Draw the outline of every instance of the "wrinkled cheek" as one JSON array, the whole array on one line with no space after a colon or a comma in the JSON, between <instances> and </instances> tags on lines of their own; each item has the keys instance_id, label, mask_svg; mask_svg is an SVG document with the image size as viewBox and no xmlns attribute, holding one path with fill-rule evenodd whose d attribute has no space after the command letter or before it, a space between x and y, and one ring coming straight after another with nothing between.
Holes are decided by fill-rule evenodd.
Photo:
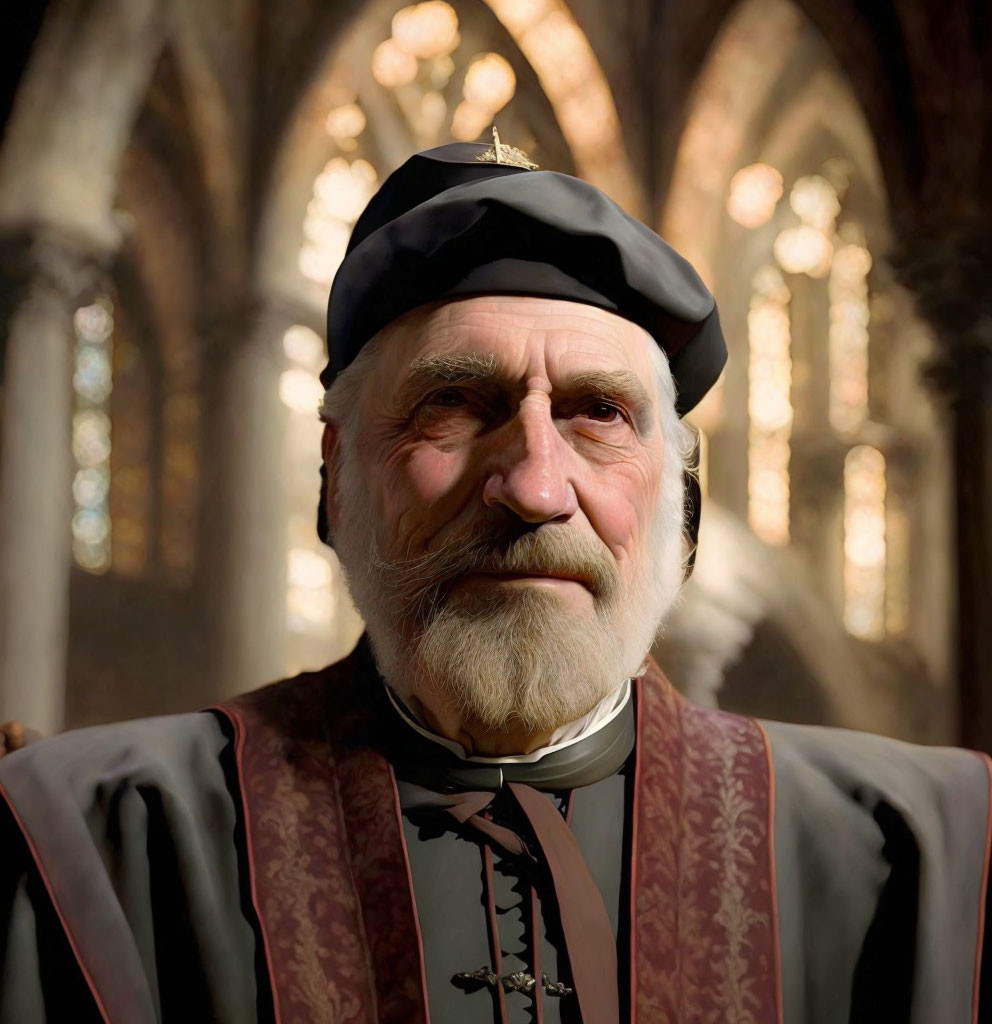
<instances>
[{"instance_id":1,"label":"wrinkled cheek","mask_svg":"<svg viewBox=\"0 0 992 1024\"><path fill-rule=\"evenodd\" d=\"M466 483L466 460L463 453L442 452L425 444L424 449L411 453L381 487L382 523L387 524L383 541L409 552L425 544L457 514Z\"/></svg>"},{"instance_id":2,"label":"wrinkled cheek","mask_svg":"<svg viewBox=\"0 0 992 1024\"><path fill-rule=\"evenodd\" d=\"M645 553L652 523L651 513L646 509L642 494L634 493L634 488L614 487L606 500L601 501L597 532L614 554L626 575L630 575L631 563L637 564Z\"/></svg>"},{"instance_id":3,"label":"wrinkled cheek","mask_svg":"<svg viewBox=\"0 0 992 1024\"><path fill-rule=\"evenodd\" d=\"M641 495L637 505L636 522L638 564L650 570L656 555L660 539L659 532L665 526L661 500L662 496L661 481L657 480L647 493Z\"/></svg>"},{"instance_id":4,"label":"wrinkled cheek","mask_svg":"<svg viewBox=\"0 0 992 1024\"><path fill-rule=\"evenodd\" d=\"M660 460L642 457L611 467L613 471L600 474L597 488L601 512L608 521L615 535L629 552L634 553L641 550L639 546L650 535L660 496L662 477Z\"/></svg>"},{"instance_id":5,"label":"wrinkled cheek","mask_svg":"<svg viewBox=\"0 0 992 1024\"><path fill-rule=\"evenodd\" d=\"M655 498L648 509L643 510L637 517L637 541L636 548L637 556L636 561L638 565L646 569L650 569L657 547L660 522L658 503L659 499Z\"/></svg>"}]
</instances>

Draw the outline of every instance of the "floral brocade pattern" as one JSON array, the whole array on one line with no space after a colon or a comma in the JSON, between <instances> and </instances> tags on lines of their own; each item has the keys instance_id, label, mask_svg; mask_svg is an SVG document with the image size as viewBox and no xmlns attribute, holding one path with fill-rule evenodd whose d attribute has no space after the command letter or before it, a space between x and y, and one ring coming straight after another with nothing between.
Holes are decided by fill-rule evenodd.
<instances>
[{"instance_id":1,"label":"floral brocade pattern","mask_svg":"<svg viewBox=\"0 0 992 1024\"><path fill-rule=\"evenodd\" d=\"M265 945L277 1022L426 1024L428 1018L419 934L393 774L388 763L368 742L372 718L368 679L355 655L337 665L245 695L217 709L233 723L251 867L252 895ZM638 1024L781 1024L771 820L772 784L764 733L755 721L694 706L681 699L653 663L638 688L639 729L634 864L632 1010ZM326 708L336 709L330 725Z\"/></svg>"},{"instance_id":2,"label":"floral brocade pattern","mask_svg":"<svg viewBox=\"0 0 992 1024\"><path fill-rule=\"evenodd\" d=\"M781 1006L771 822L771 767L763 730L755 721L693 705L680 698L653 663L639 688L641 706L639 747L634 946L636 988L633 1001L640 1024L780 1024Z\"/></svg>"},{"instance_id":3,"label":"floral brocade pattern","mask_svg":"<svg viewBox=\"0 0 992 1024\"><path fill-rule=\"evenodd\" d=\"M341 746L327 728L327 687L332 685L345 706L363 705L344 691L359 685L361 675L347 660L324 672L305 675L238 698L218 708L234 725L252 877L252 894L265 946L277 1023L318 1022L330 1024L424 1024L426 1017L416 922L390 768L382 758L368 749ZM353 714L347 719L348 731L364 731Z\"/></svg>"}]
</instances>

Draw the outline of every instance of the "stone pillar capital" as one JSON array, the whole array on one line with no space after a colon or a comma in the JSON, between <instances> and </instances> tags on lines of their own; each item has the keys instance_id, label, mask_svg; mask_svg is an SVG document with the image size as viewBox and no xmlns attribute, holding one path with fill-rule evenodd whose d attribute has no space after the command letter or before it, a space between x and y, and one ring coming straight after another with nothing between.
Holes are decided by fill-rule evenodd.
<instances>
[{"instance_id":1,"label":"stone pillar capital","mask_svg":"<svg viewBox=\"0 0 992 1024\"><path fill-rule=\"evenodd\" d=\"M33 295L42 293L61 300L68 308L78 305L100 286L111 253L94 248L82 240L61 234L53 229L45 228L36 230L23 230L0 234L0 265L2 269L4 297L9 304L18 304Z\"/></svg>"}]
</instances>

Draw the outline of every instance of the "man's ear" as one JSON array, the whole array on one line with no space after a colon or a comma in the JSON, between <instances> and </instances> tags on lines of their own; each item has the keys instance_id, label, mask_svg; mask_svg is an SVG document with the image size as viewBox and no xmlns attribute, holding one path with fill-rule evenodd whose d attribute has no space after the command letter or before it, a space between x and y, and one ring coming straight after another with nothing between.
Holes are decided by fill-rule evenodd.
<instances>
[{"instance_id":1,"label":"man's ear","mask_svg":"<svg viewBox=\"0 0 992 1024\"><path fill-rule=\"evenodd\" d=\"M327 520L331 533L335 531L339 518L338 491L338 480L340 433L336 424L326 421L323 431L321 445L325 479L324 498Z\"/></svg>"}]
</instances>

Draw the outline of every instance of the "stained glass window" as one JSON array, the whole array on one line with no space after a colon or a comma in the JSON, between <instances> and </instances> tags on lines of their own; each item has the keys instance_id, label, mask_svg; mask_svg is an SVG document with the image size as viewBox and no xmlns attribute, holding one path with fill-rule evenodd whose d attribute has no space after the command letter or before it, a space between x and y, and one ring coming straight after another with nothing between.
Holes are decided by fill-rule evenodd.
<instances>
[{"instance_id":1,"label":"stained glass window","mask_svg":"<svg viewBox=\"0 0 992 1024\"><path fill-rule=\"evenodd\" d=\"M466 141L474 141L491 125L496 114L503 109L513 96L516 88L516 76L509 62L498 53L486 53L474 59L467 70L463 87L464 98L455 109L452 120L451 132L454 138Z\"/></svg>"},{"instance_id":2,"label":"stained glass window","mask_svg":"<svg viewBox=\"0 0 992 1024\"><path fill-rule=\"evenodd\" d=\"M789 476L790 440L793 417L791 398L792 363L791 354L790 294L780 274L770 265L758 275L748 317L748 401L749 423L748 480L748 516L750 524L759 537L771 544L783 545L789 542Z\"/></svg>"},{"instance_id":3,"label":"stained glass window","mask_svg":"<svg viewBox=\"0 0 992 1024\"><path fill-rule=\"evenodd\" d=\"M113 385L112 373L114 320L112 303L108 297L100 296L92 303L76 310L73 320L75 339L73 384L75 395L75 410L72 427L72 447L76 468L72 489L75 508L72 520L73 553L76 564L88 572L101 573L107 571L111 564L111 522L109 510L111 435L109 400Z\"/></svg>"},{"instance_id":4,"label":"stained glass window","mask_svg":"<svg viewBox=\"0 0 992 1024\"><path fill-rule=\"evenodd\" d=\"M331 569L315 532L317 480L320 463L320 424L316 414L323 394L318 375L324 362L324 349L320 338L313 330L302 325L293 325L283 335L283 350L287 365L280 378L279 389L281 399L291 412L287 426L287 444L293 480L302 493L291 495L290 533L288 539L288 559L287 624L291 634L305 633L330 621L333 611L331 584Z\"/></svg>"},{"instance_id":5,"label":"stained glass window","mask_svg":"<svg viewBox=\"0 0 992 1024\"><path fill-rule=\"evenodd\" d=\"M825 277L830 271L834 251L833 236L835 220L840 210L840 205L836 190L826 178L818 175L810 175L797 180L790 191L789 204L801 221L798 225L787 227L780 232L774 243L775 258L784 271L795 274L802 273L814 278Z\"/></svg>"},{"instance_id":6,"label":"stained glass window","mask_svg":"<svg viewBox=\"0 0 992 1024\"><path fill-rule=\"evenodd\" d=\"M349 160L343 157L333 157L314 182L313 197L308 205L303 227L306 240L299 254L299 268L308 279L322 285L330 285L344 255L352 227L379 184L377 172L369 162L363 159Z\"/></svg>"},{"instance_id":7,"label":"stained glass window","mask_svg":"<svg viewBox=\"0 0 992 1024\"><path fill-rule=\"evenodd\" d=\"M885 456L874 447L857 443L863 428L869 424L869 342L871 257L860 226L848 218L841 223L850 169L844 161L832 160L823 166L823 173L799 177L788 191L788 211L784 207L784 184L778 170L760 162L740 169L731 180L726 202L728 216L744 226L757 228L781 214L785 224L775 233L772 250L776 266L765 267L756 278L748 319L749 450L748 517L753 530L767 542L780 545L789 543L790 481L792 410L790 393L793 373L791 350L790 290L781 272L824 280L828 309L827 339L829 371L813 390L826 391L829 426L849 448L844 465L844 622L852 634L874 640L907 629L909 614L909 519L886 491ZM803 364L796 372L810 374L814 367Z\"/></svg>"},{"instance_id":8,"label":"stained glass window","mask_svg":"<svg viewBox=\"0 0 992 1024\"><path fill-rule=\"evenodd\" d=\"M851 633L862 638L877 640L885 636L886 586L886 487L885 458L876 448L860 444L849 451L844 463L844 622Z\"/></svg>"},{"instance_id":9,"label":"stained glass window","mask_svg":"<svg viewBox=\"0 0 992 1024\"><path fill-rule=\"evenodd\" d=\"M290 513L288 526L286 616L290 673L311 668L346 655L361 630L361 623L346 594L336 554L319 541L316 531L316 513L321 456L320 441L322 428L316 412L324 392L317 378L325 358L323 341L314 331L304 325L293 325L283 335L283 351L287 365L279 380L279 394L289 411L286 442Z\"/></svg>"},{"instance_id":10,"label":"stained glass window","mask_svg":"<svg viewBox=\"0 0 992 1024\"><path fill-rule=\"evenodd\" d=\"M636 207L638 190L626 160L626 152L616 108L609 85L590 43L563 0L485 0L509 32L532 67L552 108L580 175L598 186L627 210Z\"/></svg>"},{"instance_id":11,"label":"stained glass window","mask_svg":"<svg viewBox=\"0 0 992 1024\"><path fill-rule=\"evenodd\" d=\"M829 346L830 380L829 415L832 426L840 433L851 433L857 430L868 417L869 299L867 276L872 264L871 256L863 245L851 243L842 245L837 251L831 265L829 287L830 311Z\"/></svg>"},{"instance_id":12,"label":"stained glass window","mask_svg":"<svg viewBox=\"0 0 992 1024\"><path fill-rule=\"evenodd\" d=\"M770 220L783 193L783 181L781 173L775 168L763 163L756 163L743 168L735 173L731 180L726 206L728 214L737 222L746 228L756 228Z\"/></svg>"}]
</instances>

